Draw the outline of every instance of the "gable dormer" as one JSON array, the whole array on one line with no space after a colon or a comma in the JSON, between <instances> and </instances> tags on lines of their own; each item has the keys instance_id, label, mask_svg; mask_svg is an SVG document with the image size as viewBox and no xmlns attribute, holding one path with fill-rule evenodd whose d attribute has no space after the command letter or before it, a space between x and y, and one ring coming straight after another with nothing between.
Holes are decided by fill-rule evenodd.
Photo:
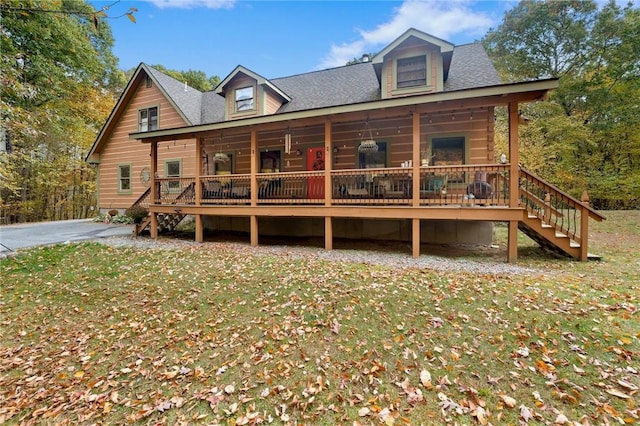
<instances>
[{"instance_id":1,"label":"gable dormer","mask_svg":"<svg viewBox=\"0 0 640 426\"><path fill-rule=\"evenodd\" d=\"M242 66L238 66L216 87L215 92L225 98L225 120L230 120L257 116L268 115L276 113L281 106L291 100L289 96L268 80L258 74L253 72Z\"/></svg>"},{"instance_id":2,"label":"gable dormer","mask_svg":"<svg viewBox=\"0 0 640 426\"><path fill-rule=\"evenodd\" d=\"M412 28L406 32L375 56L372 60L381 88L381 98L385 99L404 96L442 91L448 72L454 47L451 43Z\"/></svg>"}]
</instances>

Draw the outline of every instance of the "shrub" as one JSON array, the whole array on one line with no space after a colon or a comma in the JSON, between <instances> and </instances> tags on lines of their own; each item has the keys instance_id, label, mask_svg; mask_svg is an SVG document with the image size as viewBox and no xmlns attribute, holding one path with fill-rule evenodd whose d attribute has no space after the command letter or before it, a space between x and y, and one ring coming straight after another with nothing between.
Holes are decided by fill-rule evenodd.
<instances>
[{"instance_id":1,"label":"shrub","mask_svg":"<svg viewBox=\"0 0 640 426\"><path fill-rule=\"evenodd\" d=\"M132 218L135 222L135 220L140 220L148 216L149 211L148 210L148 209L139 205L135 205L135 206L130 207L125 211L125 215Z\"/></svg>"}]
</instances>

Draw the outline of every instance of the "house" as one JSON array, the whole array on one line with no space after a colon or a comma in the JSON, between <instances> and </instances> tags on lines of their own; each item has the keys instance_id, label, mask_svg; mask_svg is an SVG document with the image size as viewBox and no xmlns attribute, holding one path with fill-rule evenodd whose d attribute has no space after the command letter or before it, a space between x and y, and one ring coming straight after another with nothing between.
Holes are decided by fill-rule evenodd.
<instances>
[{"instance_id":1,"label":"house","mask_svg":"<svg viewBox=\"0 0 640 426\"><path fill-rule=\"evenodd\" d=\"M258 244L260 236L322 236L327 250L332 248L334 238L390 239L411 242L413 256L418 256L422 243L490 243L493 222L507 222L509 231L508 261L516 261L518 228L543 244L584 261L588 256L588 221L604 219L583 200L577 200L519 167L519 104L540 101L559 84L556 79L503 84L480 43L458 46L411 28L367 62L271 80L239 65L213 91L202 93L144 64L139 65L86 158L98 167L99 209L124 209L134 204L148 205L151 215L137 230L149 227L152 238L190 214L195 218L195 240L203 241L205 231L246 231L253 246ZM506 107L509 119L509 152L496 152L494 144L494 108Z\"/></svg>"}]
</instances>

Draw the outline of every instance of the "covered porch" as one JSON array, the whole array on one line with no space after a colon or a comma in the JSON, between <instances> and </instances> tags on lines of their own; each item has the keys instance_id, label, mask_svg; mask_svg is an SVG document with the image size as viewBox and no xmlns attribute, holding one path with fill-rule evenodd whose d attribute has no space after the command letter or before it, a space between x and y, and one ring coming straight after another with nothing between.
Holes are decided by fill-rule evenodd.
<instances>
[{"instance_id":1,"label":"covered porch","mask_svg":"<svg viewBox=\"0 0 640 426\"><path fill-rule=\"evenodd\" d=\"M258 219L264 217L323 218L325 248L331 250L333 245L333 221L337 218L410 220L413 257L420 256L421 220L498 221L509 223L508 262L517 260L517 231L520 223L527 218L526 204L522 203L522 178L518 156L519 103L540 100L556 81L545 81L411 97L264 117L247 118L215 124L134 134L130 137L150 143L152 182L149 190L150 230L152 238L158 237L158 214L194 215L197 241L203 241L203 216L249 217L251 245L258 245ZM184 171L180 177L158 177L158 151L160 142L195 139L195 156L200 159L195 170ZM508 152L494 153L493 132L494 107L506 106L509 119Z\"/></svg>"}]
</instances>

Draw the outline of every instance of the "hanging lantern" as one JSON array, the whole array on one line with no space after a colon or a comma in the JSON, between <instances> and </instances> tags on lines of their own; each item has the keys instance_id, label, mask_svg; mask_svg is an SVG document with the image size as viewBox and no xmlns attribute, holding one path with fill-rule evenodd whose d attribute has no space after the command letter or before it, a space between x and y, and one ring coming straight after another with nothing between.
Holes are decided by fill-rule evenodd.
<instances>
[{"instance_id":1,"label":"hanging lantern","mask_svg":"<svg viewBox=\"0 0 640 426\"><path fill-rule=\"evenodd\" d=\"M365 124L365 128L362 133L362 138L358 147L358 152L367 154L368 153L373 153L378 152L378 146L372 135L371 128L370 130L368 119ZM367 130L369 138L367 140L366 136Z\"/></svg>"},{"instance_id":2,"label":"hanging lantern","mask_svg":"<svg viewBox=\"0 0 640 426\"><path fill-rule=\"evenodd\" d=\"M226 163L230 160L227 154L222 152L219 152L215 154L213 160L216 163Z\"/></svg>"}]
</instances>

